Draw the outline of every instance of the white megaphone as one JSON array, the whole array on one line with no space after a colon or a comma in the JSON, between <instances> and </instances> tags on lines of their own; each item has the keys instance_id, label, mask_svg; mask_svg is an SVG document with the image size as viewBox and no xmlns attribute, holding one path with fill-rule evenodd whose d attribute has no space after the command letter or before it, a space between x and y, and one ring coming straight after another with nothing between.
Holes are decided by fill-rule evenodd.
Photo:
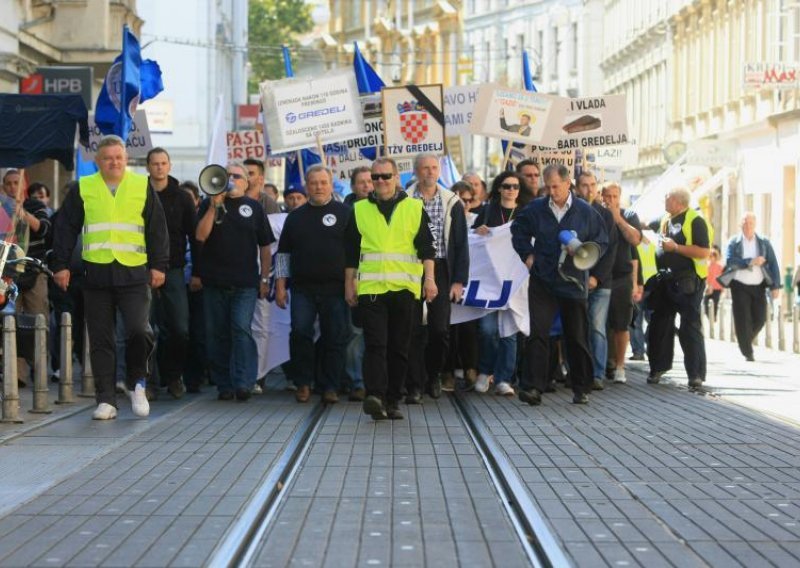
<instances>
[{"instance_id":1,"label":"white megaphone","mask_svg":"<svg viewBox=\"0 0 800 568\"><path fill-rule=\"evenodd\" d=\"M203 168L199 177L199 186L207 195L212 196L231 190L234 184L230 181L226 168L216 164L212 164Z\"/></svg>"},{"instance_id":2,"label":"white megaphone","mask_svg":"<svg viewBox=\"0 0 800 568\"><path fill-rule=\"evenodd\" d=\"M593 242L583 242L578 239L574 231L564 230L559 233L559 241L562 245L563 249L562 256L559 264L562 264L568 254L572 256L574 266L579 270L588 270L595 266L600 257L600 246Z\"/></svg>"}]
</instances>

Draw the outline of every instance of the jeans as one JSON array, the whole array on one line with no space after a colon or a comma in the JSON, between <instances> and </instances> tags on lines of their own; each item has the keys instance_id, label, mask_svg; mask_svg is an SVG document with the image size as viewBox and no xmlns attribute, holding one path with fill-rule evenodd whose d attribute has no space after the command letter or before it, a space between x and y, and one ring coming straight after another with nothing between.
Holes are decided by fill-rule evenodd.
<instances>
[{"instance_id":1,"label":"jeans","mask_svg":"<svg viewBox=\"0 0 800 568\"><path fill-rule=\"evenodd\" d=\"M516 361L516 334L506 337L499 337L499 312L494 310L479 320L480 344L478 369L480 374L494 375L495 385L504 382L511 382L514 374Z\"/></svg>"},{"instance_id":2,"label":"jeans","mask_svg":"<svg viewBox=\"0 0 800 568\"><path fill-rule=\"evenodd\" d=\"M346 343L348 337L349 309L342 294L326 295L309 293L293 288L291 299L291 329L290 336L291 378L296 386L311 386L315 376L315 367L319 369L319 385L324 392L336 392L344 371ZM315 365L315 323L318 316L320 325L320 365Z\"/></svg>"},{"instance_id":3,"label":"jeans","mask_svg":"<svg viewBox=\"0 0 800 568\"><path fill-rule=\"evenodd\" d=\"M251 390L257 378L257 348L251 332L251 322L255 309L257 290L253 288L224 287L205 286L203 290L204 310L206 329L206 341L211 372L211 377L220 393L238 390Z\"/></svg>"},{"instance_id":4,"label":"jeans","mask_svg":"<svg viewBox=\"0 0 800 568\"><path fill-rule=\"evenodd\" d=\"M645 305L645 301L641 301L636 304L635 309L633 323L629 328L630 334L630 343L634 355L643 356L646 351L646 335L644 326L645 322L650 322L650 314Z\"/></svg>"},{"instance_id":5,"label":"jeans","mask_svg":"<svg viewBox=\"0 0 800 568\"><path fill-rule=\"evenodd\" d=\"M591 291L588 297L588 314L590 331L589 336L589 341L592 357L593 377L602 379L605 375L608 354L607 321L611 295L611 289L602 288Z\"/></svg>"},{"instance_id":6,"label":"jeans","mask_svg":"<svg viewBox=\"0 0 800 568\"><path fill-rule=\"evenodd\" d=\"M351 381L350 389L364 389L364 383L362 367L362 361L364 353L364 341L363 330L359 327L357 327L350 322L350 329L351 335L346 347L346 371Z\"/></svg>"},{"instance_id":7,"label":"jeans","mask_svg":"<svg viewBox=\"0 0 800 568\"><path fill-rule=\"evenodd\" d=\"M189 311L186 287L182 268L172 268L167 271L164 286L154 291L151 312L151 321L156 328L157 353L157 362L160 377L165 386L174 381L180 381L184 368L187 356L189 336Z\"/></svg>"}]
</instances>

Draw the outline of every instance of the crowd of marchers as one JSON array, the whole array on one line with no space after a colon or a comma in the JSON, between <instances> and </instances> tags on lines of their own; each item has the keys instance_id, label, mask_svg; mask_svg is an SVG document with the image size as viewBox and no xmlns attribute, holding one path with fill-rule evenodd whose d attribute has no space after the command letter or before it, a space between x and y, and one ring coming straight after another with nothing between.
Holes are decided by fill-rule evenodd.
<instances>
[{"instance_id":1,"label":"crowd of marchers","mask_svg":"<svg viewBox=\"0 0 800 568\"><path fill-rule=\"evenodd\" d=\"M290 310L289 359L281 368L298 403L307 403L316 393L329 405L346 395L375 420L403 418L403 408L457 389L496 394L536 406L558 388L571 388L575 404L588 404L590 392L626 382L626 359L649 362L648 384L656 384L672 367L676 332L682 349L690 387L699 388L707 376L701 311L716 311L723 288L730 288L737 341L745 359L753 360L753 341L765 323L769 296L777 298L781 285L779 267L770 240L756 232L756 216L744 214L740 231L725 247L724 268L709 222L690 205L690 192L677 186L665 195L663 217L643 220L623 205L622 186L584 170L575 178L567 167L525 160L487 182L471 172L448 188L440 184L440 159L431 153L415 156L412 181L402 187L396 162L384 157L351 173L351 193L343 200L334 191L332 171L319 164L306 170L303 185L279 189L264 180L264 163L251 159L227 164L227 190L206 198L195 183L172 178L169 151L154 147L147 156L147 176L129 170L123 140L108 135L97 145L97 173L66 184L64 201L55 213L49 207L50 188L38 182L24 188L21 172L11 169L2 176L4 199L15 201L14 215L29 231L28 255L45 260L55 275L27 274L20 278L16 312L50 316L52 381L59 381L58 323L61 313L70 312L77 330L86 328L98 402L92 418L103 421L117 417L117 396L128 395L134 416L145 417L162 390L177 399L212 385L219 399L244 401L263 391L269 369L270 315L275 308ZM477 320L451 325L451 306L460 302L470 278L470 243L510 224L509 244L528 269L529 334L505 332L495 309ZM574 240L595 245L596 262L575 262L577 250L564 242L564 231ZM23 387L31 383L31 361L19 358L18 381ZM83 355L83 332L74 333L76 357Z\"/></svg>"}]
</instances>

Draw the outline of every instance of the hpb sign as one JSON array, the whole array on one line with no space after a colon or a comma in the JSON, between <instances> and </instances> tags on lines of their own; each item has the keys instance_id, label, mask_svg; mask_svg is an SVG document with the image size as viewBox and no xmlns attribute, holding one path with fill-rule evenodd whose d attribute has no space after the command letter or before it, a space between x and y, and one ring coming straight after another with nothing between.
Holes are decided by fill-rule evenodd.
<instances>
[{"instance_id":1,"label":"hpb sign","mask_svg":"<svg viewBox=\"0 0 800 568\"><path fill-rule=\"evenodd\" d=\"M81 94L88 111L92 108L92 87L93 71L91 67L73 67L60 66L56 67L41 67L34 73L20 80L20 94Z\"/></svg>"}]
</instances>

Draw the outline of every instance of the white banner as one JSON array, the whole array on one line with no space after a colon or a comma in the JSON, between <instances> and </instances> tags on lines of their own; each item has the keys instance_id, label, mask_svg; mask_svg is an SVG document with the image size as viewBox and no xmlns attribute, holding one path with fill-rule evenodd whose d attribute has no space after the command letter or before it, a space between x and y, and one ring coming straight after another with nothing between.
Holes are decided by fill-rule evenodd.
<instances>
[{"instance_id":1,"label":"white banner","mask_svg":"<svg viewBox=\"0 0 800 568\"><path fill-rule=\"evenodd\" d=\"M446 131L448 136L452 136L469 135L474 108L477 100L479 85L464 85L449 87L444 90L444 104Z\"/></svg>"},{"instance_id":2,"label":"white banner","mask_svg":"<svg viewBox=\"0 0 800 568\"><path fill-rule=\"evenodd\" d=\"M284 213L267 215L274 236L276 240L271 246L272 258L272 265L269 290L267 297L268 305L267 325L266 369L273 369L290 359L289 350L289 337L291 325L290 307L287 303L286 309L279 308L275 303L275 279L274 274L275 258L283 225L288 214Z\"/></svg>"},{"instance_id":3,"label":"white banner","mask_svg":"<svg viewBox=\"0 0 800 568\"><path fill-rule=\"evenodd\" d=\"M595 147L624 144L628 143L628 125L625 95L606 95L601 97L593 97L569 99L566 110L566 114L563 118L560 136L557 142L557 149L571 149Z\"/></svg>"},{"instance_id":4,"label":"white banner","mask_svg":"<svg viewBox=\"0 0 800 568\"><path fill-rule=\"evenodd\" d=\"M260 88L268 136L274 152L285 152L315 146L319 144L344 140L364 135L363 115L354 72L350 70L336 70L312 79L286 79L261 83Z\"/></svg>"}]
</instances>

